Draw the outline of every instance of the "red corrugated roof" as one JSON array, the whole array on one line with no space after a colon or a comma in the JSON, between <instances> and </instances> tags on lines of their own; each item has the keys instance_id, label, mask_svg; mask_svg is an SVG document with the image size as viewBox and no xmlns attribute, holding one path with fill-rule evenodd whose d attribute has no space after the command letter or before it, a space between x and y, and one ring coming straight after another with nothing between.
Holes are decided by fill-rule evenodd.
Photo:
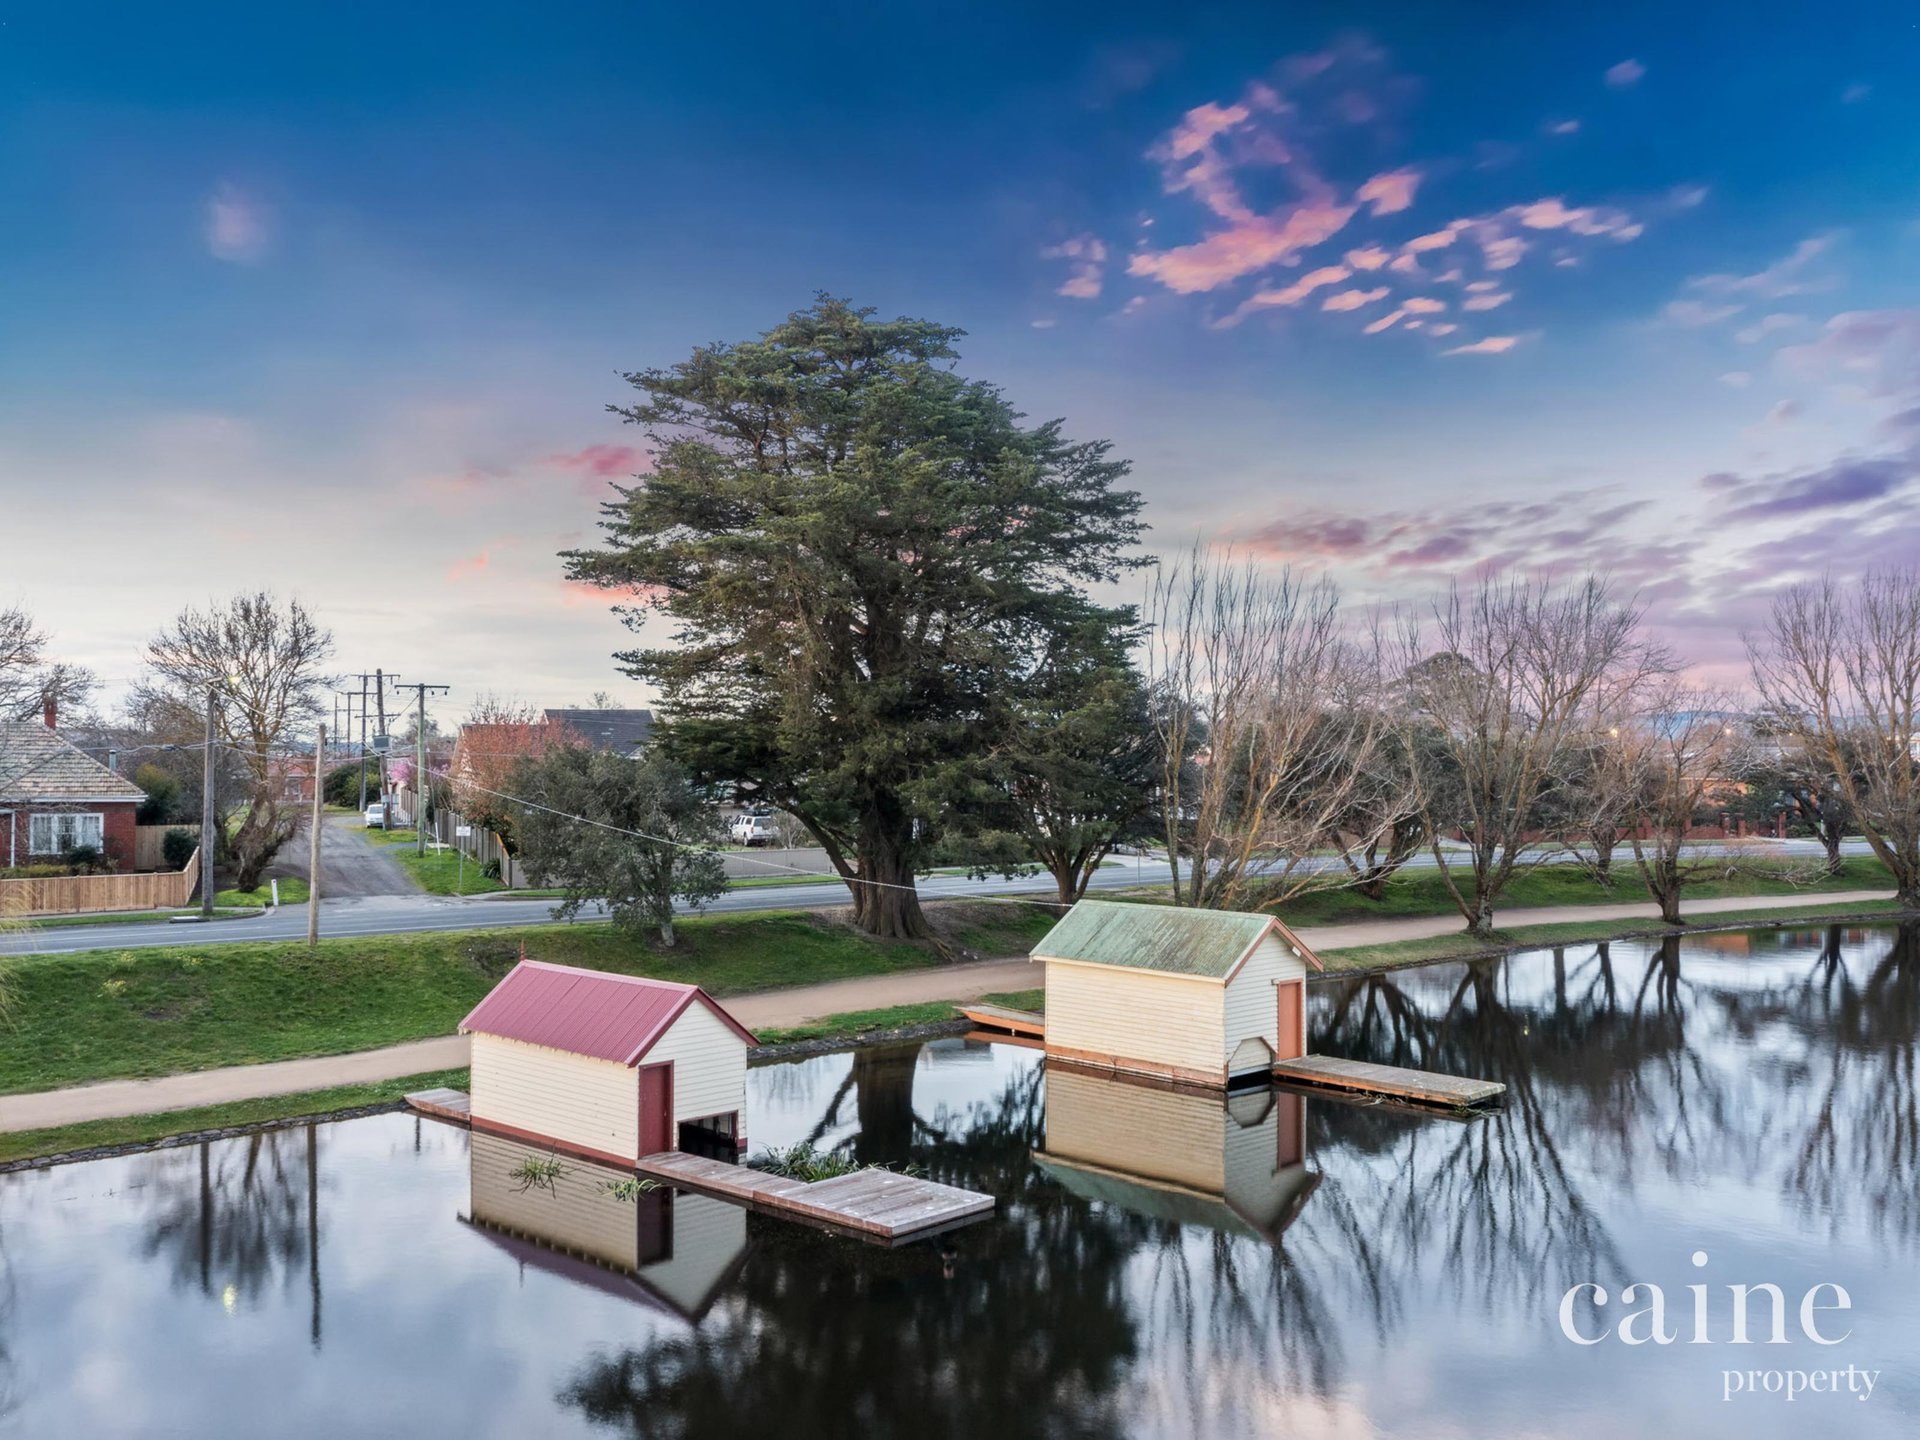
<instances>
[{"instance_id":1,"label":"red corrugated roof","mask_svg":"<svg viewBox=\"0 0 1920 1440\"><path fill-rule=\"evenodd\" d=\"M700 1001L750 1046L757 1038L698 986L522 960L460 1024L461 1033L477 1032L630 1065L636 1064L692 1002Z\"/></svg>"}]
</instances>

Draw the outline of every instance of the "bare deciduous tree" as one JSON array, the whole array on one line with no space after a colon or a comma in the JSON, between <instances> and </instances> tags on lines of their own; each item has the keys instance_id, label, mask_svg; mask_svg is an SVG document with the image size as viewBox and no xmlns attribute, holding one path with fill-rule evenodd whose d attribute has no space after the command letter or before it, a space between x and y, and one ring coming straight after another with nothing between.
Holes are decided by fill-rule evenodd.
<instances>
[{"instance_id":1,"label":"bare deciduous tree","mask_svg":"<svg viewBox=\"0 0 1920 1440\"><path fill-rule=\"evenodd\" d=\"M1891 870L1902 906L1920 906L1920 572L1882 570L1843 590L1831 577L1789 588L1776 597L1768 623L1748 644L1754 682L1766 705L1794 730L1790 741L1822 763L1874 854Z\"/></svg>"},{"instance_id":2,"label":"bare deciduous tree","mask_svg":"<svg viewBox=\"0 0 1920 1440\"><path fill-rule=\"evenodd\" d=\"M1617 600L1605 580L1592 577L1570 585L1522 580L1487 580L1470 589L1455 588L1433 606L1430 628L1409 622L1402 641L1405 670L1400 722L1435 737L1436 743L1409 747L1414 776L1434 834L1432 848L1444 883L1473 934L1490 934L1495 902L1518 869L1545 856L1537 845L1530 861L1527 847L1545 820L1545 803L1595 716L1619 713L1635 690L1668 662L1640 633L1641 608ZM1556 795L1561 829L1582 828L1578 817L1566 814L1571 795ZM1444 844L1447 831L1458 836L1462 850Z\"/></svg>"},{"instance_id":3,"label":"bare deciduous tree","mask_svg":"<svg viewBox=\"0 0 1920 1440\"><path fill-rule=\"evenodd\" d=\"M283 603L264 590L199 610L188 607L146 647L150 677L136 693L135 703L151 713L171 717L170 728L191 733L191 715L199 714L213 694L218 738L248 774L247 814L228 842L237 872L234 883L241 889L255 888L275 855L299 828L305 807L284 801L275 761L284 758L297 728L322 714L325 689L332 683L322 668L332 652L332 638L297 599Z\"/></svg>"},{"instance_id":4,"label":"bare deciduous tree","mask_svg":"<svg viewBox=\"0 0 1920 1440\"><path fill-rule=\"evenodd\" d=\"M1738 858L1724 853L1707 853L1690 846L1696 815L1745 771L1750 757L1750 736L1730 719L1731 699L1722 692L1691 688L1671 679L1656 684L1604 753L1601 784L1616 794L1639 876L1666 924L1681 925L1680 901L1685 887L1702 876L1740 869Z\"/></svg>"},{"instance_id":5,"label":"bare deciduous tree","mask_svg":"<svg viewBox=\"0 0 1920 1440\"><path fill-rule=\"evenodd\" d=\"M1304 581L1286 570L1272 576L1197 549L1183 561L1157 572L1148 600L1147 667L1161 762L1166 838L1176 904L1238 910L1275 905L1309 888L1347 885L1348 871L1307 863L1324 836L1347 825L1364 828L1347 839L1357 849L1378 843L1391 829L1394 806L1382 796L1362 807L1357 796L1383 774L1375 762L1390 726L1378 702L1378 649L1342 628L1338 590L1328 581Z\"/></svg>"}]
</instances>

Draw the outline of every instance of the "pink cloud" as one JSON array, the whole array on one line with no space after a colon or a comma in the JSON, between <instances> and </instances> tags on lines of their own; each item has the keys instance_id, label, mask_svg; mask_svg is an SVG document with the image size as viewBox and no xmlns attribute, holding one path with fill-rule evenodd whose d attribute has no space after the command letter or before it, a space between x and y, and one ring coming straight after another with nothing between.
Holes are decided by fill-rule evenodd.
<instances>
[{"instance_id":1,"label":"pink cloud","mask_svg":"<svg viewBox=\"0 0 1920 1440\"><path fill-rule=\"evenodd\" d=\"M1480 340L1458 346L1442 351L1442 355L1463 355L1502 354L1514 348L1518 343L1518 336L1489 336Z\"/></svg>"},{"instance_id":2,"label":"pink cloud","mask_svg":"<svg viewBox=\"0 0 1920 1440\"><path fill-rule=\"evenodd\" d=\"M1416 255L1448 247L1454 243L1464 223L1454 222L1443 229L1418 236L1407 242L1402 248L1402 253L1408 255Z\"/></svg>"},{"instance_id":3,"label":"pink cloud","mask_svg":"<svg viewBox=\"0 0 1920 1440\"><path fill-rule=\"evenodd\" d=\"M1446 302L1431 297L1411 297L1402 302L1402 308L1409 314L1424 315L1442 313L1447 309Z\"/></svg>"},{"instance_id":4,"label":"pink cloud","mask_svg":"<svg viewBox=\"0 0 1920 1440\"><path fill-rule=\"evenodd\" d=\"M270 219L265 207L242 193L231 184L223 182L208 200L205 221L205 238L210 252L215 258L236 263L254 263L263 258L270 243Z\"/></svg>"},{"instance_id":5,"label":"pink cloud","mask_svg":"<svg viewBox=\"0 0 1920 1440\"><path fill-rule=\"evenodd\" d=\"M1131 256L1128 273L1156 280L1179 294L1207 291L1280 262L1335 235L1354 214L1354 207L1323 200L1304 202L1274 215L1254 217L1199 242L1158 253L1144 252Z\"/></svg>"},{"instance_id":6,"label":"pink cloud","mask_svg":"<svg viewBox=\"0 0 1920 1440\"><path fill-rule=\"evenodd\" d=\"M1418 169L1404 168L1374 176L1359 188L1355 197L1358 201L1372 205L1371 214L1376 217L1403 211L1411 206L1422 177Z\"/></svg>"},{"instance_id":7,"label":"pink cloud","mask_svg":"<svg viewBox=\"0 0 1920 1440\"><path fill-rule=\"evenodd\" d=\"M1366 325L1363 329L1363 335L1373 335L1389 330L1404 318L1407 312L1403 308L1396 309Z\"/></svg>"},{"instance_id":8,"label":"pink cloud","mask_svg":"<svg viewBox=\"0 0 1920 1440\"><path fill-rule=\"evenodd\" d=\"M1234 324L1259 309L1296 306L1316 289L1346 281L1352 272L1341 266L1327 266L1311 271L1284 288L1258 290L1221 322L1222 327Z\"/></svg>"},{"instance_id":9,"label":"pink cloud","mask_svg":"<svg viewBox=\"0 0 1920 1440\"><path fill-rule=\"evenodd\" d=\"M1494 291L1471 294L1462 301L1462 309L1469 312L1479 312L1492 310L1510 301L1513 297L1511 292Z\"/></svg>"},{"instance_id":10,"label":"pink cloud","mask_svg":"<svg viewBox=\"0 0 1920 1440\"><path fill-rule=\"evenodd\" d=\"M1339 312L1356 310L1385 298L1390 292L1385 286L1370 290L1352 289L1338 292L1327 297L1322 303L1321 310Z\"/></svg>"},{"instance_id":11,"label":"pink cloud","mask_svg":"<svg viewBox=\"0 0 1920 1440\"><path fill-rule=\"evenodd\" d=\"M1089 299L1099 298L1103 287L1104 264L1109 254L1103 241L1090 234L1081 234L1055 245L1044 248L1040 253L1043 259L1064 259L1070 261L1068 278L1058 287L1056 293L1066 298Z\"/></svg>"},{"instance_id":12,"label":"pink cloud","mask_svg":"<svg viewBox=\"0 0 1920 1440\"><path fill-rule=\"evenodd\" d=\"M1385 265L1391 257L1389 252L1376 245L1368 245L1347 252L1343 258L1353 269L1361 271L1374 271Z\"/></svg>"},{"instance_id":13,"label":"pink cloud","mask_svg":"<svg viewBox=\"0 0 1920 1440\"><path fill-rule=\"evenodd\" d=\"M449 565L445 573L445 579L449 582L457 582L481 575L489 568L491 561L491 552L486 548L475 554L457 559Z\"/></svg>"}]
</instances>

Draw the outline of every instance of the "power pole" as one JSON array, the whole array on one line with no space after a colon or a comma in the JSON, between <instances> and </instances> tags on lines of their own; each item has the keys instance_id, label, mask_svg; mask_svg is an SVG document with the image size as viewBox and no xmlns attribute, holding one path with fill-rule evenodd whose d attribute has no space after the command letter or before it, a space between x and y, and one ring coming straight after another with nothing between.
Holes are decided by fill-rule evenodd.
<instances>
[{"instance_id":1,"label":"power pole","mask_svg":"<svg viewBox=\"0 0 1920 1440\"><path fill-rule=\"evenodd\" d=\"M322 778L321 769L325 749L327 732L325 725L321 725L316 740L314 754L313 793L310 815L310 858L308 939L310 947L317 946L319 935L319 904L321 893Z\"/></svg>"},{"instance_id":2,"label":"power pole","mask_svg":"<svg viewBox=\"0 0 1920 1440\"><path fill-rule=\"evenodd\" d=\"M430 783L426 762L426 722L425 701L428 691L445 694L449 692L449 686L419 683L396 687L416 689L417 708L416 717L416 799L414 819L416 834L416 853L421 856L426 854L425 823Z\"/></svg>"},{"instance_id":3,"label":"power pole","mask_svg":"<svg viewBox=\"0 0 1920 1440\"><path fill-rule=\"evenodd\" d=\"M377 714L378 722L375 734L376 748L387 735L386 714L384 706L384 674L378 667L375 673ZM385 749L379 749L379 780L382 808L382 830L391 830L391 808L388 800Z\"/></svg>"},{"instance_id":4,"label":"power pole","mask_svg":"<svg viewBox=\"0 0 1920 1440\"><path fill-rule=\"evenodd\" d=\"M216 713L218 684L208 686L203 753L203 781L200 858L201 920L211 922L215 887L214 845L215 775Z\"/></svg>"},{"instance_id":5,"label":"power pole","mask_svg":"<svg viewBox=\"0 0 1920 1440\"><path fill-rule=\"evenodd\" d=\"M369 678L364 672L357 677L360 681L360 708L361 712L359 746L359 814L363 816L367 806L366 790L367 704L367 682Z\"/></svg>"}]
</instances>

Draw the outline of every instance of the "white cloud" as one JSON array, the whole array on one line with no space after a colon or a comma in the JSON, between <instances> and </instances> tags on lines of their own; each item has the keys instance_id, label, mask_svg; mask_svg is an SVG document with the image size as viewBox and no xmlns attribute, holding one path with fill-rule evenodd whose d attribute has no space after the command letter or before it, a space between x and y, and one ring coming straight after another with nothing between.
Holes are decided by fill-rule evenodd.
<instances>
[{"instance_id":1,"label":"white cloud","mask_svg":"<svg viewBox=\"0 0 1920 1440\"><path fill-rule=\"evenodd\" d=\"M1615 88L1625 88L1636 84L1646 73L1646 66L1636 59L1628 58L1607 69L1604 77L1607 84Z\"/></svg>"},{"instance_id":2,"label":"white cloud","mask_svg":"<svg viewBox=\"0 0 1920 1440\"><path fill-rule=\"evenodd\" d=\"M223 181L207 202L204 224L205 239L210 252L216 258L233 263L254 263L263 258L270 243L270 218L265 206Z\"/></svg>"}]
</instances>

